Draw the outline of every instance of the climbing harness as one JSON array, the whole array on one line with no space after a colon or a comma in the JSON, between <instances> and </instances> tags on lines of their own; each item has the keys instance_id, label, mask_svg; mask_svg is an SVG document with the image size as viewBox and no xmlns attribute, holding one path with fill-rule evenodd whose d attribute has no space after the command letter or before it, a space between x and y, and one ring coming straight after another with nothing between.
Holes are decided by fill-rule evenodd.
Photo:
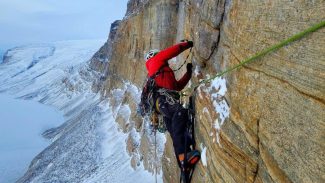
<instances>
[{"instance_id":1,"label":"climbing harness","mask_svg":"<svg viewBox=\"0 0 325 183\"><path fill-rule=\"evenodd\" d=\"M192 91L196 90L200 85L211 82L214 78L220 77L228 73L240 68L245 65L262 57L269 53L277 50L285 46L302 38L305 36L322 28L325 26L325 21L322 21L317 24L316 24L311 27L288 38L266 49L261 51L250 57L244 60L238 64L232 67L228 68L220 73L217 74L209 78L204 79L199 82L198 84L194 85L184 92L189 91L190 93L194 93Z\"/></svg>"},{"instance_id":2,"label":"climbing harness","mask_svg":"<svg viewBox=\"0 0 325 183\"><path fill-rule=\"evenodd\" d=\"M166 100L166 101L169 105L173 105L180 102L179 97L180 97L178 93L178 92L171 90L170 90L163 88L159 88L161 89L157 89L159 90L157 91L160 95L165 96Z\"/></svg>"},{"instance_id":3,"label":"climbing harness","mask_svg":"<svg viewBox=\"0 0 325 183\"><path fill-rule=\"evenodd\" d=\"M170 90L163 88L161 88L157 90L157 93L159 93L159 96L163 96L165 97L165 101L170 105L174 105L178 103L180 103L180 96L177 91ZM164 123L163 115L158 115L158 122L157 127L156 127L159 132L164 133L165 133L167 129L166 126L165 121ZM159 102L160 98L159 97L156 99L155 108L158 113L162 113L160 111Z\"/></svg>"}]
</instances>

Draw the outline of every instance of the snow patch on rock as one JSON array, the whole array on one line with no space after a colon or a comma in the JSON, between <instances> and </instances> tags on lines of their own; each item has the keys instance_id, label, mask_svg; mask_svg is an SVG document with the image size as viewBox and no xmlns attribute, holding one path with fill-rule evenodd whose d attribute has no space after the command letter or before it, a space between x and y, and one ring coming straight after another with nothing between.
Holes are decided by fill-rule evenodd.
<instances>
[{"instance_id":1,"label":"snow patch on rock","mask_svg":"<svg viewBox=\"0 0 325 183\"><path fill-rule=\"evenodd\" d=\"M201 151L201 159L203 166L207 167L207 159L206 152L207 148L204 146L203 146L202 142L200 145Z\"/></svg>"},{"instance_id":2,"label":"snow patch on rock","mask_svg":"<svg viewBox=\"0 0 325 183\"><path fill-rule=\"evenodd\" d=\"M201 98L203 98L203 92L212 102L212 104L214 108L214 112L218 114L218 118L213 121L213 128L214 128L216 132L216 136L213 140L216 138L217 143L220 145L220 141L219 134L222 126L226 119L229 117L230 113L230 108L226 100L225 96L227 91L226 80L225 78L218 77L210 81L210 86L201 85L198 89L200 99ZM206 109L204 107L204 112L208 114ZM207 74L206 78L210 78L209 74L208 76Z\"/></svg>"}]
</instances>

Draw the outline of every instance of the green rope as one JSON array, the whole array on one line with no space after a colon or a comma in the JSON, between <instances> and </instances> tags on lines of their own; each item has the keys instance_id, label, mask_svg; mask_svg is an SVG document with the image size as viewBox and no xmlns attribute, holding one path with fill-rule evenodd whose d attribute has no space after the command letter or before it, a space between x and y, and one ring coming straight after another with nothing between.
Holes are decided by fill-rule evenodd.
<instances>
[{"instance_id":1,"label":"green rope","mask_svg":"<svg viewBox=\"0 0 325 183\"><path fill-rule=\"evenodd\" d=\"M299 33L292 36L285 40L262 51L258 53L257 53L251 57L246 59L233 67L229 68L228 68L220 73L213 76L209 78L201 80L197 85L191 87L190 89L196 90L195 89L202 84L207 83L216 78L225 75L225 74L230 72L243 66L244 65L249 63L267 54L285 46L288 45L288 44L298 40L310 33L322 28L325 26L325 21L323 21Z\"/></svg>"}]
</instances>

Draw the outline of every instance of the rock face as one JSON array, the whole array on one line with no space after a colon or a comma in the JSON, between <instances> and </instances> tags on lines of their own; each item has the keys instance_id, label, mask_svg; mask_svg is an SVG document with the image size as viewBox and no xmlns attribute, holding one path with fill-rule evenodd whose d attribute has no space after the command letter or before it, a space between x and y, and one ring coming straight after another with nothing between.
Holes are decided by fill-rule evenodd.
<instances>
[{"instance_id":1,"label":"rock face","mask_svg":"<svg viewBox=\"0 0 325 183\"><path fill-rule=\"evenodd\" d=\"M111 24L110 32L108 41L99 49L91 59L90 62L91 62L90 65L92 69L100 71L104 75L106 75L105 71L108 64L108 61L111 56L112 52L112 45L114 44L114 40L118 27L120 23L120 20L117 20Z\"/></svg>"},{"instance_id":2,"label":"rock face","mask_svg":"<svg viewBox=\"0 0 325 183\"><path fill-rule=\"evenodd\" d=\"M325 182L324 136L325 126L325 29L321 29L236 71L214 80L209 84L199 87L195 94L197 123L196 124L196 138L198 149L203 152L204 158L198 165L193 178L193 182ZM128 4L127 17L119 23L118 28L111 35L108 41L92 60L92 67L103 73L104 77L99 89L104 97L113 97L113 90L120 88L129 82L141 89L146 72L143 56L145 52L152 48L163 49L185 38L194 41L194 47L190 59L196 68L191 83L198 83L199 79L204 79L237 64L244 59L314 24L325 20L325 4L323 0L307 1L278 1L200 0L181 1L177 0L154 0L148 1L130 0ZM162 160L164 182L177 182L180 178L171 142L167 132L167 139ZM131 113L128 125L122 125L125 133L134 129L138 131L143 128L142 119L136 115L136 98L126 95L122 103L130 105ZM153 167L146 155L150 148L150 140L143 136L140 144L127 148L131 156L134 151L139 152L144 159L135 158L134 162L145 161L145 166L149 171L153 171ZM177 58L181 62L188 52ZM100 58L107 58L104 64L100 64ZM177 77L183 74L184 69L176 73ZM118 124L126 124L123 118ZM128 143L132 142L134 137L130 136Z\"/></svg>"}]
</instances>

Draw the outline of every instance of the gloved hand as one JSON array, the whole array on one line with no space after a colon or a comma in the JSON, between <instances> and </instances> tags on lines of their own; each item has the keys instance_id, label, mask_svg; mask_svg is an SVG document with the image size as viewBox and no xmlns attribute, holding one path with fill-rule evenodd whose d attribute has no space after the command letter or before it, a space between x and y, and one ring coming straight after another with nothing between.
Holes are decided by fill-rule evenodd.
<instances>
[{"instance_id":1,"label":"gloved hand","mask_svg":"<svg viewBox=\"0 0 325 183\"><path fill-rule=\"evenodd\" d=\"M187 42L189 46L189 47L193 47L193 41L187 41Z\"/></svg>"},{"instance_id":2,"label":"gloved hand","mask_svg":"<svg viewBox=\"0 0 325 183\"><path fill-rule=\"evenodd\" d=\"M190 41L186 39L182 39L184 40L180 40L180 42L187 42L189 45L189 47L193 47L193 41Z\"/></svg>"},{"instance_id":3,"label":"gloved hand","mask_svg":"<svg viewBox=\"0 0 325 183\"><path fill-rule=\"evenodd\" d=\"M191 72L192 74L192 70L193 66L192 63L188 63L186 67L187 68L187 72Z\"/></svg>"}]
</instances>

